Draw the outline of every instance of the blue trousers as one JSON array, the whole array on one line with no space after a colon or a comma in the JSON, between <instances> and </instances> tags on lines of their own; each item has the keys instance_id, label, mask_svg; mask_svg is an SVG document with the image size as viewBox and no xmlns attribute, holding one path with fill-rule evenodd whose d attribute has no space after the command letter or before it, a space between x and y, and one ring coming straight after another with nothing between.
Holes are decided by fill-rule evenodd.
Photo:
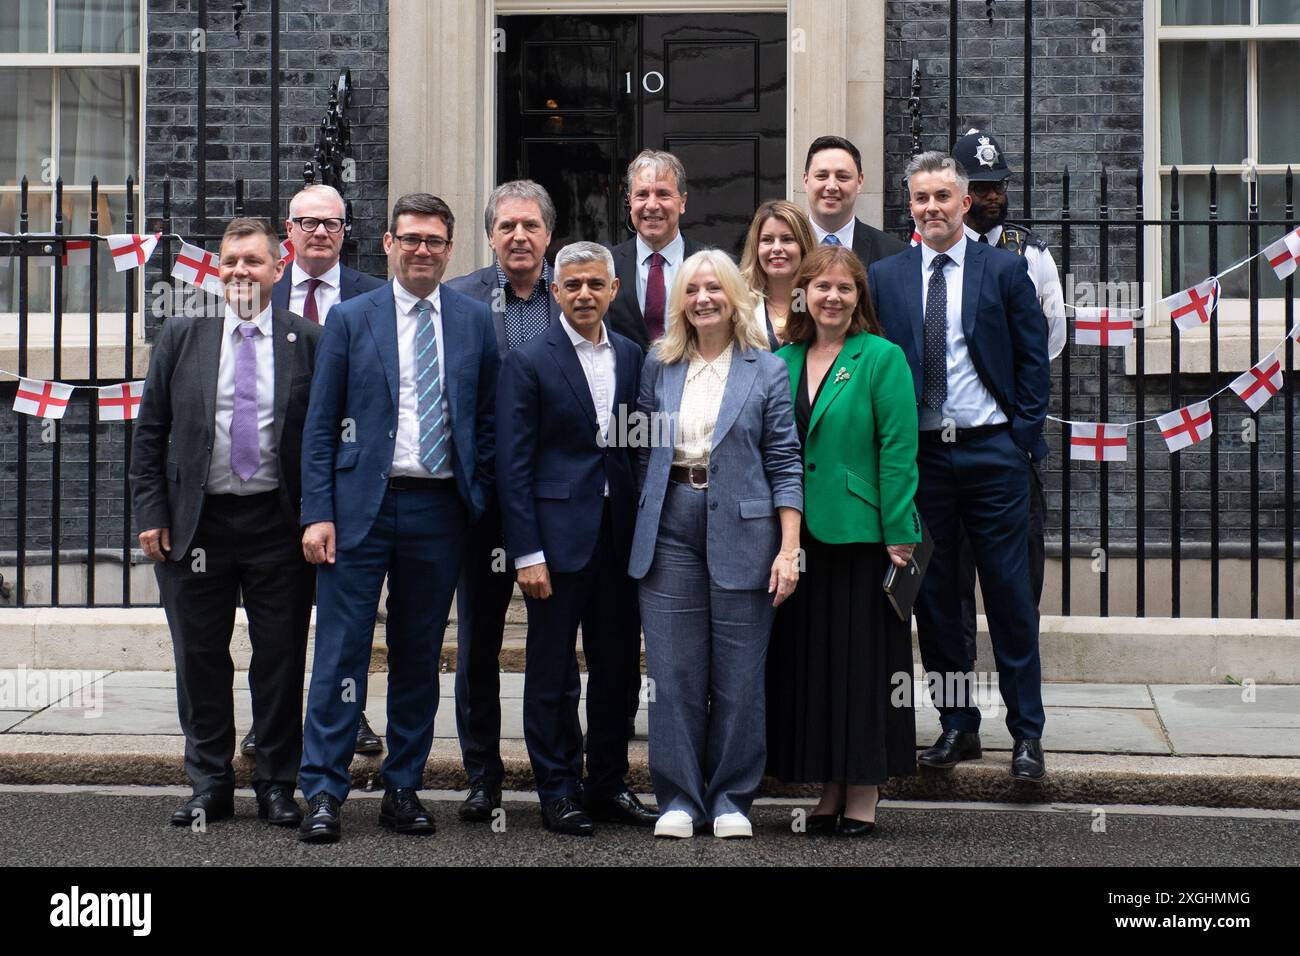
<instances>
[{"instance_id":1,"label":"blue trousers","mask_svg":"<svg viewBox=\"0 0 1300 956\"><path fill-rule=\"evenodd\" d=\"M915 606L922 661L927 672L938 672L944 679L935 683L935 703L945 730L978 731L980 718L977 702L960 697L969 684L956 678L969 673L974 665L962 633L959 555L963 527L970 544L981 584L1009 732L1015 740L1041 738L1045 717L1042 704L1039 647L1039 617L1028 568L1029 459L1012 441L1009 430L978 435L959 442L944 442L923 433L918 452L919 482L916 503L936 545Z\"/></svg>"},{"instance_id":2,"label":"blue trousers","mask_svg":"<svg viewBox=\"0 0 1300 956\"><path fill-rule=\"evenodd\" d=\"M661 516L654 560L639 589L650 688L649 715L649 767L660 811L684 810L699 824L731 812L748 813L763 774L766 758L765 715L765 662L774 615L772 596L764 590L725 590L710 582L707 564L707 492L670 481Z\"/></svg>"},{"instance_id":3,"label":"blue trousers","mask_svg":"<svg viewBox=\"0 0 1300 956\"><path fill-rule=\"evenodd\" d=\"M324 791L344 801L351 786L350 763L355 751L355 735L364 706L377 606L386 574L389 588L387 604L388 692L387 754L381 770L385 789L419 788L430 750L439 695L439 660L445 628L465 549L468 514L450 479L434 490L388 491L370 533L356 548L337 550L335 563L318 566L316 641L308 700L299 786L308 799Z\"/></svg>"}]
</instances>

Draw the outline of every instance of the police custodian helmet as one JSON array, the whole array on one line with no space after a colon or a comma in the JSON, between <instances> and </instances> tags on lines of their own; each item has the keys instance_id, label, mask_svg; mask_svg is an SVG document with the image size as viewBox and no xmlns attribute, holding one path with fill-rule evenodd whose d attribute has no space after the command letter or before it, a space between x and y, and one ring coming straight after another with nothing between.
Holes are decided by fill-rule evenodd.
<instances>
[{"instance_id":1,"label":"police custodian helmet","mask_svg":"<svg viewBox=\"0 0 1300 956\"><path fill-rule=\"evenodd\" d=\"M964 135L957 139L953 147L952 155L965 169L969 180L977 182L997 182L1007 179L1011 174L1000 143L990 134L985 133L978 129L972 128Z\"/></svg>"}]
</instances>

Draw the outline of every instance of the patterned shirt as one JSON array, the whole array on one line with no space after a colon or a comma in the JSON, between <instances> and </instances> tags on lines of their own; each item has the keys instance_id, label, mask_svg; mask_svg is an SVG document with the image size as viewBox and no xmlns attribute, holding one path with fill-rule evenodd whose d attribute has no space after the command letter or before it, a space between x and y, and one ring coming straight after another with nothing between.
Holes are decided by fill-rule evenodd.
<instances>
[{"instance_id":1,"label":"patterned shirt","mask_svg":"<svg viewBox=\"0 0 1300 956\"><path fill-rule=\"evenodd\" d=\"M732 341L713 362L707 362L697 354L689 362L678 418L678 426L672 465L707 465L711 451L714 431L729 372L735 345Z\"/></svg>"},{"instance_id":2,"label":"patterned shirt","mask_svg":"<svg viewBox=\"0 0 1300 956\"><path fill-rule=\"evenodd\" d=\"M504 291L504 307L503 320L507 349L514 349L524 342L543 334L550 325L551 281L551 267L544 261L542 272L535 287L527 299L518 297L499 263L495 264L498 287Z\"/></svg>"}]
</instances>

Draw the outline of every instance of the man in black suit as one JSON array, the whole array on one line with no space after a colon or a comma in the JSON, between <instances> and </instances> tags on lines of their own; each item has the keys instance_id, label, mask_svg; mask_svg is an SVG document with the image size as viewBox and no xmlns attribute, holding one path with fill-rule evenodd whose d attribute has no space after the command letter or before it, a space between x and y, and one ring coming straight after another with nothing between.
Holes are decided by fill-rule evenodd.
<instances>
[{"instance_id":1,"label":"man in black suit","mask_svg":"<svg viewBox=\"0 0 1300 956\"><path fill-rule=\"evenodd\" d=\"M272 286L281 273L278 235L268 221L240 218L229 223L222 240L219 269L227 300L224 319L174 316L163 325L152 355L133 439L130 475L142 549L153 560L174 646L179 717L186 740L185 765L194 795L170 819L177 826L233 816L235 730L232 697L233 666L229 651L238 595L243 598L253 650L249 679L254 718L261 731L254 776L259 816L274 825L297 826L302 816L293 796L302 746L302 688L315 570L303 559L298 530L302 436L320 327L271 304Z\"/></svg>"},{"instance_id":2,"label":"man in black suit","mask_svg":"<svg viewBox=\"0 0 1300 956\"><path fill-rule=\"evenodd\" d=\"M272 301L275 308L290 311L322 326L331 308L337 304L382 286L383 281L343 265L339 259L345 233L346 209L342 196L331 185L313 184L302 188L289 202L289 217L285 222L286 233L294 251L293 259L273 286ZM357 753L374 754L382 752L383 745L362 713L357 734ZM256 730L252 727L240 743L240 753L250 757L256 754Z\"/></svg>"},{"instance_id":3,"label":"man in black suit","mask_svg":"<svg viewBox=\"0 0 1300 956\"><path fill-rule=\"evenodd\" d=\"M500 804L504 769L500 755L501 716L499 662L506 612L514 590L514 568L505 561L500 509L494 494L483 516L474 526L464 568L457 589L457 661L455 686L457 729L470 790L458 814L465 821L488 821ZM551 292L551 269L545 258L555 224L556 210L545 188L529 179L500 184L490 195L485 210L485 226L496 260L489 266L448 282L447 287L490 306L500 356L511 350L545 333L561 312ZM577 688L579 676L575 667L571 680Z\"/></svg>"},{"instance_id":4,"label":"man in black suit","mask_svg":"<svg viewBox=\"0 0 1300 956\"><path fill-rule=\"evenodd\" d=\"M678 223L686 210L687 190L686 173L680 161L672 153L646 149L634 158L627 168L627 201L636 236L612 247L616 273L620 283L618 294L609 311L607 322L610 329L636 342L644 351L663 334L666 321L666 301L673 280L684 259L704 247L681 234Z\"/></svg>"},{"instance_id":5,"label":"man in black suit","mask_svg":"<svg viewBox=\"0 0 1300 956\"><path fill-rule=\"evenodd\" d=\"M855 217L855 203L863 183L863 172L860 152L852 142L842 137L826 135L813 140L806 155L803 183L808 200L815 239L820 244L850 246L866 269L875 261L905 250L905 244Z\"/></svg>"}]
</instances>

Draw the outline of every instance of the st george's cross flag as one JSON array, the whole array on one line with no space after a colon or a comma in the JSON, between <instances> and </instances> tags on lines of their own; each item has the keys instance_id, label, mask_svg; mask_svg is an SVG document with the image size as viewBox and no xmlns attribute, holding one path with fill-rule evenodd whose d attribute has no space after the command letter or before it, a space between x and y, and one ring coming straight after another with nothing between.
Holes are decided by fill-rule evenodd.
<instances>
[{"instance_id":1,"label":"st george's cross flag","mask_svg":"<svg viewBox=\"0 0 1300 956\"><path fill-rule=\"evenodd\" d=\"M98 388L98 416L100 421L122 421L137 418L145 380L136 380Z\"/></svg>"},{"instance_id":2,"label":"st george's cross flag","mask_svg":"<svg viewBox=\"0 0 1300 956\"><path fill-rule=\"evenodd\" d=\"M1169 311L1170 317L1180 330L1187 331L1208 323L1219 299L1220 287L1217 277L1211 277L1189 289L1183 290L1163 299L1162 303Z\"/></svg>"},{"instance_id":3,"label":"st george's cross flag","mask_svg":"<svg viewBox=\"0 0 1300 956\"><path fill-rule=\"evenodd\" d=\"M1076 422L1071 424L1070 458L1076 460L1101 461L1127 461L1127 426L1123 424L1093 423L1082 423Z\"/></svg>"},{"instance_id":4,"label":"st george's cross flag","mask_svg":"<svg viewBox=\"0 0 1300 956\"><path fill-rule=\"evenodd\" d=\"M1294 273L1300 261L1300 226L1264 249L1263 254L1266 260L1274 270L1279 280L1283 280Z\"/></svg>"},{"instance_id":5,"label":"st george's cross flag","mask_svg":"<svg viewBox=\"0 0 1300 956\"><path fill-rule=\"evenodd\" d=\"M1134 339L1134 316L1141 314L1136 310L1105 308L1075 308L1075 333L1076 345L1096 345L1106 347L1119 347L1131 344Z\"/></svg>"},{"instance_id":6,"label":"st george's cross flag","mask_svg":"<svg viewBox=\"0 0 1300 956\"><path fill-rule=\"evenodd\" d=\"M1282 366L1276 352L1270 354L1253 367L1232 381L1230 386L1252 411L1257 411L1282 388L1283 382Z\"/></svg>"},{"instance_id":7,"label":"st george's cross flag","mask_svg":"<svg viewBox=\"0 0 1300 956\"><path fill-rule=\"evenodd\" d=\"M1158 417L1157 422L1170 452L1178 451L1203 440L1212 434L1213 426L1208 400L1181 408Z\"/></svg>"},{"instance_id":8,"label":"st george's cross flag","mask_svg":"<svg viewBox=\"0 0 1300 956\"><path fill-rule=\"evenodd\" d=\"M15 412L40 418L61 419L64 415L73 392L73 386L62 383L20 378L13 407Z\"/></svg>"},{"instance_id":9,"label":"st george's cross flag","mask_svg":"<svg viewBox=\"0 0 1300 956\"><path fill-rule=\"evenodd\" d=\"M291 241L287 238L280 243L281 261L286 267L294 261L295 255L295 250Z\"/></svg>"},{"instance_id":10,"label":"st george's cross flag","mask_svg":"<svg viewBox=\"0 0 1300 956\"><path fill-rule=\"evenodd\" d=\"M912 246L919 246L922 240L921 234L914 227L914 229L911 235L910 244Z\"/></svg>"},{"instance_id":11,"label":"st george's cross flag","mask_svg":"<svg viewBox=\"0 0 1300 956\"><path fill-rule=\"evenodd\" d=\"M224 287L219 277L217 255L182 241L181 247L175 258L171 276L191 285L197 286L215 295L222 295Z\"/></svg>"},{"instance_id":12,"label":"st george's cross flag","mask_svg":"<svg viewBox=\"0 0 1300 956\"><path fill-rule=\"evenodd\" d=\"M64 240L63 246L64 250L61 258L63 267L73 265L88 265L90 260L90 248L92 240L71 240Z\"/></svg>"},{"instance_id":13,"label":"st george's cross flag","mask_svg":"<svg viewBox=\"0 0 1300 956\"><path fill-rule=\"evenodd\" d=\"M120 273L143 266L151 257L156 246L161 237L161 233L150 235L124 234L109 235L105 238L110 251L115 270Z\"/></svg>"}]
</instances>

